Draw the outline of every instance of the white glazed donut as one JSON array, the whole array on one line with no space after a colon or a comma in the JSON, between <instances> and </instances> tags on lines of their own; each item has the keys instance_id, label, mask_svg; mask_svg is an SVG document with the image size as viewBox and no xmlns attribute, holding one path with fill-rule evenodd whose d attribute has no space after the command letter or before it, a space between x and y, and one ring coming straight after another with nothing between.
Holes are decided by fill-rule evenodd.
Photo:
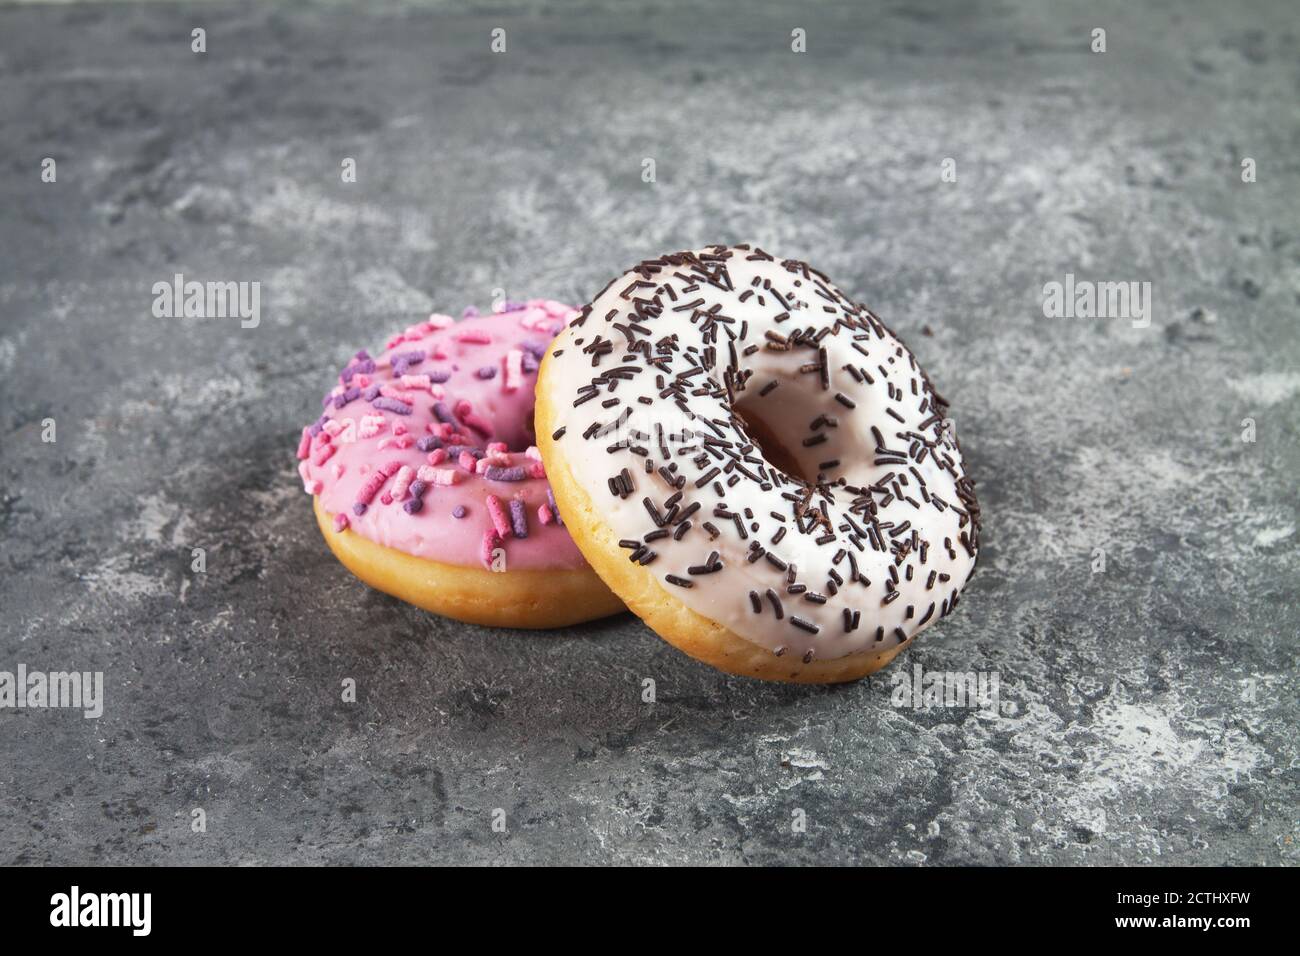
<instances>
[{"instance_id":1,"label":"white glazed donut","mask_svg":"<svg viewBox=\"0 0 1300 956\"><path fill-rule=\"evenodd\" d=\"M555 338L539 376L536 417L539 445L557 499L576 543L610 588L664 638L692 655L727 671L770 679L813 682L854 680L883 666L919 632L951 612L977 564L980 511L943 401L911 353L880 319L803 262L776 259L756 248L740 245L667 255L639 264L610 285Z\"/></svg>"}]
</instances>

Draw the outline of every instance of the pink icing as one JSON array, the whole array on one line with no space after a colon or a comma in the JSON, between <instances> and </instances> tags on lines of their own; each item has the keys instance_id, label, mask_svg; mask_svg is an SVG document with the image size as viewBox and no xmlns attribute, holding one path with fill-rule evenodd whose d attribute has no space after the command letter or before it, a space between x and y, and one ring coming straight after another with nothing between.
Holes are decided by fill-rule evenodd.
<instances>
[{"instance_id":1,"label":"pink icing","mask_svg":"<svg viewBox=\"0 0 1300 956\"><path fill-rule=\"evenodd\" d=\"M456 320L436 314L388 339L383 353L373 359L363 350L347 363L326 399L325 414L301 434L297 452L303 485L334 518L335 531L349 529L375 542L415 556L459 566L491 566L494 549L504 549L507 569L577 569L587 564L558 518L532 430L537 363L553 337L577 312L554 300L530 300L487 315Z\"/></svg>"}]
</instances>

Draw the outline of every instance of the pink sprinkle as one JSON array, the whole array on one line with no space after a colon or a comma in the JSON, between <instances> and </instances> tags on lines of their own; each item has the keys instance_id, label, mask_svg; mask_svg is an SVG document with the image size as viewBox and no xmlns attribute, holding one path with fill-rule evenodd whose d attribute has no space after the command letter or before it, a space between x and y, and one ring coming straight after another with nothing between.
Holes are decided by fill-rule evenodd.
<instances>
[{"instance_id":1,"label":"pink sprinkle","mask_svg":"<svg viewBox=\"0 0 1300 956\"><path fill-rule=\"evenodd\" d=\"M427 322L431 329L444 329L449 327L455 323L455 319L449 315L434 313L429 316Z\"/></svg>"},{"instance_id":2,"label":"pink sprinkle","mask_svg":"<svg viewBox=\"0 0 1300 956\"><path fill-rule=\"evenodd\" d=\"M493 551L502 544L502 539L496 530L492 529L486 529L483 535L481 550L481 558L484 566L490 569L492 564Z\"/></svg>"},{"instance_id":3,"label":"pink sprinkle","mask_svg":"<svg viewBox=\"0 0 1300 956\"><path fill-rule=\"evenodd\" d=\"M305 492L309 494L316 494L319 492L316 486L323 484L318 480L310 478L308 462L304 460L299 463L298 472L303 483Z\"/></svg>"},{"instance_id":4,"label":"pink sprinkle","mask_svg":"<svg viewBox=\"0 0 1300 956\"><path fill-rule=\"evenodd\" d=\"M511 466L511 460L508 454L490 454L478 460L474 469L477 474L485 474L490 467L504 468Z\"/></svg>"},{"instance_id":5,"label":"pink sprinkle","mask_svg":"<svg viewBox=\"0 0 1300 956\"><path fill-rule=\"evenodd\" d=\"M546 475L544 464L540 461L530 463L527 467L527 472L530 478L537 479L544 479Z\"/></svg>"},{"instance_id":6,"label":"pink sprinkle","mask_svg":"<svg viewBox=\"0 0 1300 956\"><path fill-rule=\"evenodd\" d=\"M362 373L355 373L352 380L352 385L359 388L364 389L371 384L371 379L369 375Z\"/></svg>"},{"instance_id":7,"label":"pink sprinkle","mask_svg":"<svg viewBox=\"0 0 1300 956\"><path fill-rule=\"evenodd\" d=\"M447 452L445 448L436 448L427 455L427 460L430 465L439 465L447 459Z\"/></svg>"},{"instance_id":8,"label":"pink sprinkle","mask_svg":"<svg viewBox=\"0 0 1300 956\"><path fill-rule=\"evenodd\" d=\"M347 515L343 513L339 513L334 516L333 524L335 532L340 532L349 527L350 521Z\"/></svg>"},{"instance_id":9,"label":"pink sprinkle","mask_svg":"<svg viewBox=\"0 0 1300 956\"><path fill-rule=\"evenodd\" d=\"M385 505L391 505L393 502L393 497L389 491L385 491L380 497L381 503Z\"/></svg>"},{"instance_id":10,"label":"pink sprinkle","mask_svg":"<svg viewBox=\"0 0 1300 956\"><path fill-rule=\"evenodd\" d=\"M409 392L398 388L392 385L386 385L381 387L380 394L386 397L395 399L409 405L415 403L415 397Z\"/></svg>"},{"instance_id":11,"label":"pink sprinkle","mask_svg":"<svg viewBox=\"0 0 1300 956\"><path fill-rule=\"evenodd\" d=\"M393 482L391 493L394 500L401 501L406 495L409 486L415 475L413 469L409 466L402 466L396 475Z\"/></svg>"},{"instance_id":12,"label":"pink sprinkle","mask_svg":"<svg viewBox=\"0 0 1300 956\"><path fill-rule=\"evenodd\" d=\"M464 473L450 468L445 469L433 469L433 475L431 479L421 479L427 480L432 484L442 486L446 486L455 485L461 482ZM422 467L421 472L425 471Z\"/></svg>"},{"instance_id":13,"label":"pink sprinkle","mask_svg":"<svg viewBox=\"0 0 1300 956\"><path fill-rule=\"evenodd\" d=\"M332 472L335 479L340 479L345 472L345 466L340 462L336 461L332 467Z\"/></svg>"},{"instance_id":14,"label":"pink sprinkle","mask_svg":"<svg viewBox=\"0 0 1300 956\"><path fill-rule=\"evenodd\" d=\"M527 304L528 308L520 313L520 324L531 331L539 331L554 335L579 312L566 305L552 300L530 300Z\"/></svg>"},{"instance_id":15,"label":"pink sprinkle","mask_svg":"<svg viewBox=\"0 0 1300 956\"><path fill-rule=\"evenodd\" d=\"M462 401L457 404L457 415L466 425L485 437L491 434L493 430L492 425L472 412L468 402ZM462 405L466 407L464 411L460 410Z\"/></svg>"},{"instance_id":16,"label":"pink sprinkle","mask_svg":"<svg viewBox=\"0 0 1300 956\"><path fill-rule=\"evenodd\" d=\"M400 421L395 422L392 429L393 435L404 435L408 430L406 424L399 420Z\"/></svg>"},{"instance_id":17,"label":"pink sprinkle","mask_svg":"<svg viewBox=\"0 0 1300 956\"><path fill-rule=\"evenodd\" d=\"M401 376L400 381L403 388L415 389L427 392L431 391L432 383L428 374L408 374Z\"/></svg>"},{"instance_id":18,"label":"pink sprinkle","mask_svg":"<svg viewBox=\"0 0 1300 956\"><path fill-rule=\"evenodd\" d=\"M506 443L502 442L491 442L486 447L486 451L491 454L503 454L508 451L508 447Z\"/></svg>"},{"instance_id":19,"label":"pink sprinkle","mask_svg":"<svg viewBox=\"0 0 1300 956\"><path fill-rule=\"evenodd\" d=\"M337 420L331 419L323 423L322 430L332 438L338 434L343 428L342 424Z\"/></svg>"},{"instance_id":20,"label":"pink sprinkle","mask_svg":"<svg viewBox=\"0 0 1300 956\"><path fill-rule=\"evenodd\" d=\"M426 424L426 430L437 437L446 442L450 442L455 434L455 429L450 423L436 422L430 422Z\"/></svg>"},{"instance_id":21,"label":"pink sprinkle","mask_svg":"<svg viewBox=\"0 0 1300 956\"><path fill-rule=\"evenodd\" d=\"M355 420L350 418L344 420L343 428L337 437L341 443L354 443L357 437L357 429Z\"/></svg>"},{"instance_id":22,"label":"pink sprinkle","mask_svg":"<svg viewBox=\"0 0 1300 956\"><path fill-rule=\"evenodd\" d=\"M320 466L334 454L335 450L335 446L331 444L323 444L318 446L317 450L312 456L312 460L313 464Z\"/></svg>"},{"instance_id":23,"label":"pink sprinkle","mask_svg":"<svg viewBox=\"0 0 1300 956\"><path fill-rule=\"evenodd\" d=\"M498 497L494 495L488 495L485 500L487 509L497 534L503 539L510 534L511 526L509 519Z\"/></svg>"},{"instance_id":24,"label":"pink sprinkle","mask_svg":"<svg viewBox=\"0 0 1300 956\"><path fill-rule=\"evenodd\" d=\"M462 451L458 458L458 462L461 467L471 472L475 471L476 465L476 460L474 456L467 451Z\"/></svg>"},{"instance_id":25,"label":"pink sprinkle","mask_svg":"<svg viewBox=\"0 0 1300 956\"><path fill-rule=\"evenodd\" d=\"M414 442L413 436L407 435L401 435L399 436L386 436L378 442L377 447L380 451L391 446L400 449L404 449L410 447Z\"/></svg>"},{"instance_id":26,"label":"pink sprinkle","mask_svg":"<svg viewBox=\"0 0 1300 956\"><path fill-rule=\"evenodd\" d=\"M539 449L535 446L529 446L525 452L527 458L537 461L541 461L542 459Z\"/></svg>"},{"instance_id":27,"label":"pink sprinkle","mask_svg":"<svg viewBox=\"0 0 1300 956\"><path fill-rule=\"evenodd\" d=\"M359 505L369 505L380 490L385 482L398 473L403 464L399 462L390 462L379 468L370 476L356 493L356 500ZM382 503L388 504L394 501L385 491L385 496L390 500Z\"/></svg>"},{"instance_id":28,"label":"pink sprinkle","mask_svg":"<svg viewBox=\"0 0 1300 956\"><path fill-rule=\"evenodd\" d=\"M310 495L318 495L323 492L324 482L318 479L314 479L304 488Z\"/></svg>"},{"instance_id":29,"label":"pink sprinkle","mask_svg":"<svg viewBox=\"0 0 1300 956\"><path fill-rule=\"evenodd\" d=\"M446 394L444 387L439 384L432 384L430 388L430 395L435 399L440 400L445 398Z\"/></svg>"},{"instance_id":30,"label":"pink sprinkle","mask_svg":"<svg viewBox=\"0 0 1300 956\"><path fill-rule=\"evenodd\" d=\"M295 457L301 460L307 458L310 452L311 441L312 437L308 428L303 428L302 433Z\"/></svg>"},{"instance_id":31,"label":"pink sprinkle","mask_svg":"<svg viewBox=\"0 0 1300 956\"><path fill-rule=\"evenodd\" d=\"M363 415L358 431L358 436L363 439L370 438L382 431L385 426L386 421L383 415Z\"/></svg>"},{"instance_id":32,"label":"pink sprinkle","mask_svg":"<svg viewBox=\"0 0 1300 956\"><path fill-rule=\"evenodd\" d=\"M356 502L369 505L389 476L384 473L383 469L379 469L370 476L358 491Z\"/></svg>"},{"instance_id":33,"label":"pink sprinkle","mask_svg":"<svg viewBox=\"0 0 1300 956\"><path fill-rule=\"evenodd\" d=\"M456 341L465 344L491 344L491 337L487 332L480 330L468 330L458 333L455 337Z\"/></svg>"},{"instance_id":34,"label":"pink sprinkle","mask_svg":"<svg viewBox=\"0 0 1300 956\"><path fill-rule=\"evenodd\" d=\"M523 351L519 349L512 349L506 354L505 364L504 387L506 391L516 391L522 384L523 377L522 366Z\"/></svg>"},{"instance_id":35,"label":"pink sprinkle","mask_svg":"<svg viewBox=\"0 0 1300 956\"><path fill-rule=\"evenodd\" d=\"M540 521L544 525L549 525L553 519L552 512L547 504L543 504L539 506L537 513Z\"/></svg>"}]
</instances>

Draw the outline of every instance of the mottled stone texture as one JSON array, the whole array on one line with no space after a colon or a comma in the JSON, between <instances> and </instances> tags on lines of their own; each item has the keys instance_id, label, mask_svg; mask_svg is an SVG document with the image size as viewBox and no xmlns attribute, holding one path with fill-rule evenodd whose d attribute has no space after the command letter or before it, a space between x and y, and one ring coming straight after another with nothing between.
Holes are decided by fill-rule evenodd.
<instances>
[{"instance_id":1,"label":"mottled stone texture","mask_svg":"<svg viewBox=\"0 0 1300 956\"><path fill-rule=\"evenodd\" d=\"M67 711L0 711L0 862L261 863L1295 863L1300 857L1297 802L1297 429L1300 422L1300 29L1293 3L1056 5L1014 0L976 14L965 4L834 5L811 12L746 2L744 15L666 16L621 3L455 12L441 6L77 6L0 8L0 668L103 670L108 702L98 722ZM744 239L814 263L884 316L915 349L952 405L987 517L983 561L960 609L883 675L847 688L791 688L726 677L683 657L630 616L558 633L497 632L434 618L360 586L326 551L294 472L294 441L344 358L430 310L489 303L495 291L583 300L629 264L660 251ZM174 275L262 282L262 324L153 318L151 285ZM1065 277L1153 282L1153 322L1043 318L1042 287ZM914 668L998 672L1001 712L892 706L892 676ZM1089 30L1106 28L1108 52L1089 53ZM507 53L489 53L489 30L506 28ZM195 26L207 28L207 55L189 52ZM359 182L341 183L342 158L356 158ZM1241 182L1241 158L1257 160L1258 183ZM206 548L207 573L191 572L191 548ZM57 159L57 184L39 180L45 156ZM789 51L794 27L807 30L807 53ZM957 183L940 182L943 158L956 160ZM343 679L356 680L358 703L340 701ZM40 441L44 418L57 420L57 443ZM190 832L195 807L207 811L207 833Z\"/></svg>"}]
</instances>

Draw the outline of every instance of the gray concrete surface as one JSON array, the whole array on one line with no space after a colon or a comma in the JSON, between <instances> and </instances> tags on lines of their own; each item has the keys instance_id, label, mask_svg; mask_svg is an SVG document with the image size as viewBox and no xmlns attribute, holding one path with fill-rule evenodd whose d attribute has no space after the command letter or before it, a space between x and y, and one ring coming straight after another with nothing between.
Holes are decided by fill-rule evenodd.
<instances>
[{"instance_id":1,"label":"gray concrete surface","mask_svg":"<svg viewBox=\"0 0 1300 956\"><path fill-rule=\"evenodd\" d=\"M439 5L81 5L0 8L0 669L103 671L105 711L97 721L66 710L0 709L0 863L479 863L1294 864L1300 857L1297 734L1297 427L1300 420L1300 26L1292 3L1047 4L1009 0L976 13L955 2L802 8L747 2L743 16L600 2L569 9L493 4L474 14ZM644 255L717 241L746 241L813 262L874 308L912 344L952 405L986 514L983 563L960 609L890 670L854 687L793 689L726 677L683 657L629 616L560 633L504 633L437 619L360 586L326 551L294 473L293 444L343 357L430 310L488 303L495 289L581 300ZM154 318L151 286L174 275L262 283L262 322ZM1153 283L1152 321L1043 317L1043 285L1065 277ZM999 675L999 710L894 707L893 675L915 668ZM1089 52L1091 28L1107 29L1107 52ZM506 53L488 51L492 28L506 28ZM357 159L358 183L340 181L343 158ZM207 30L207 54L190 52L194 27ZM807 53L791 52L792 29L807 30ZM42 158L57 160L57 182L41 182ZM1256 160L1257 182L1241 182L1242 158Z\"/></svg>"}]
</instances>

